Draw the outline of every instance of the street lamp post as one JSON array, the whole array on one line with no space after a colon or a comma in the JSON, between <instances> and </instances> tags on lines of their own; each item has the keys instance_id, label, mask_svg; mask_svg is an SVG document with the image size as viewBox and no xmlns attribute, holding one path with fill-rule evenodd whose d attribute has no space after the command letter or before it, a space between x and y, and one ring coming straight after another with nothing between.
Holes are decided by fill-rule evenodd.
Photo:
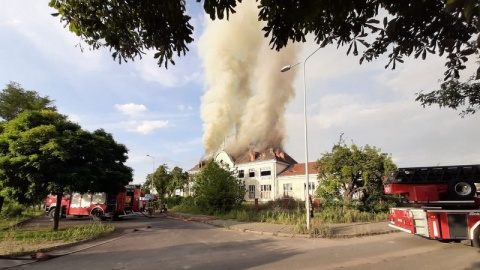
<instances>
[{"instance_id":1,"label":"street lamp post","mask_svg":"<svg viewBox=\"0 0 480 270\"><path fill-rule=\"evenodd\" d=\"M152 170L151 183L151 187L150 194L154 193L153 192L153 186L154 182L153 184L155 169L155 157L152 156L147 154L146 156L152 158Z\"/></svg>"},{"instance_id":2,"label":"street lamp post","mask_svg":"<svg viewBox=\"0 0 480 270\"><path fill-rule=\"evenodd\" d=\"M308 157L308 146L307 123L307 106L306 83L306 61L322 47L320 46L313 52L303 61L303 88L304 100L303 99L304 107L304 127L305 161L305 167L306 189L305 197L306 205L306 222L307 230L310 230L310 202L309 197L310 193L309 191L310 187L309 180ZM284 66L281 70L281 72L285 72L290 70L293 67L301 63L302 62L298 62L297 64Z\"/></svg>"}]
</instances>

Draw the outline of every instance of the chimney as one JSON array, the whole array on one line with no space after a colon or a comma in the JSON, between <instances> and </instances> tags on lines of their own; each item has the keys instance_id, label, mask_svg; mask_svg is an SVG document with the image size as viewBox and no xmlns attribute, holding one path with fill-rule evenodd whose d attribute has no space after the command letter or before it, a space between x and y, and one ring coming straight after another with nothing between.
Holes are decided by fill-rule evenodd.
<instances>
[{"instance_id":1,"label":"chimney","mask_svg":"<svg viewBox=\"0 0 480 270\"><path fill-rule=\"evenodd\" d=\"M279 154L280 157L284 160L285 160L285 154L282 150Z\"/></svg>"},{"instance_id":2,"label":"chimney","mask_svg":"<svg viewBox=\"0 0 480 270\"><path fill-rule=\"evenodd\" d=\"M257 153L256 152L251 150L250 153L250 161L253 161L251 162L255 161Z\"/></svg>"}]
</instances>

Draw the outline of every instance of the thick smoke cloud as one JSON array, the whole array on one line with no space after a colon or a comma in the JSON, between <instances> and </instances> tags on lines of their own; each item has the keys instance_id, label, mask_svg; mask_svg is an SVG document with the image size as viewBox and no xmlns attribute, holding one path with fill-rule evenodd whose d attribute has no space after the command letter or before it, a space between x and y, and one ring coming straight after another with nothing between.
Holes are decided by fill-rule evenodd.
<instances>
[{"instance_id":1,"label":"thick smoke cloud","mask_svg":"<svg viewBox=\"0 0 480 270\"><path fill-rule=\"evenodd\" d=\"M200 39L199 48L206 74L206 92L202 99L201 116L204 123L204 133L203 140L206 156L212 156L215 152L224 149L232 155L240 154L247 150L255 150L260 151L270 147L282 149L285 135L284 118L285 107L295 94L292 84L297 68L282 74L279 69L286 64L292 64L296 59L297 47L291 44L280 52L270 49L268 42L261 31L262 23L257 21L258 11L254 1L245 1L236 8L237 13L230 16L230 20L220 20L212 21L207 19L205 31Z\"/></svg>"}]
</instances>

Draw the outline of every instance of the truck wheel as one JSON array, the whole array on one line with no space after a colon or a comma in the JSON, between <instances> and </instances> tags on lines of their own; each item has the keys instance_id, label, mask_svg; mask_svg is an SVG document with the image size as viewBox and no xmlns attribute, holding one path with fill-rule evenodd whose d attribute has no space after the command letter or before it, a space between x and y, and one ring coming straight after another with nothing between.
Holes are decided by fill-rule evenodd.
<instances>
[{"instance_id":1,"label":"truck wheel","mask_svg":"<svg viewBox=\"0 0 480 270\"><path fill-rule=\"evenodd\" d=\"M96 208L92 210L91 215L92 216L94 220L102 220L103 216L104 216L103 211L103 210Z\"/></svg>"},{"instance_id":2,"label":"truck wheel","mask_svg":"<svg viewBox=\"0 0 480 270\"><path fill-rule=\"evenodd\" d=\"M474 196L476 193L476 187L475 185L472 181L468 180L459 179L452 181L448 186L448 190L449 198L455 200L472 200Z\"/></svg>"},{"instance_id":3,"label":"truck wheel","mask_svg":"<svg viewBox=\"0 0 480 270\"><path fill-rule=\"evenodd\" d=\"M49 210L48 216L53 219L54 219L55 209L56 208L53 208Z\"/></svg>"},{"instance_id":4,"label":"truck wheel","mask_svg":"<svg viewBox=\"0 0 480 270\"><path fill-rule=\"evenodd\" d=\"M473 237L472 242L474 247L480 248L480 226L477 226L477 229L476 227L473 233Z\"/></svg>"}]
</instances>

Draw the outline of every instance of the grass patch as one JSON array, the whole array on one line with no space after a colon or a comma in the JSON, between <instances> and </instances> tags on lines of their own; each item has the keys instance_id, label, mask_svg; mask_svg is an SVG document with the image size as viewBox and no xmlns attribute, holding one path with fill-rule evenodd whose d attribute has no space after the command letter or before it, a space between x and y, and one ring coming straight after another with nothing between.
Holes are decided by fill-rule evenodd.
<instances>
[{"instance_id":1,"label":"grass patch","mask_svg":"<svg viewBox=\"0 0 480 270\"><path fill-rule=\"evenodd\" d=\"M97 222L93 222L95 223L73 227L64 228L54 231L51 229L25 230L12 229L0 231L0 254L14 254L41 250L44 247L48 247L54 244L69 243L93 239L114 231L114 226Z\"/></svg>"},{"instance_id":2,"label":"grass patch","mask_svg":"<svg viewBox=\"0 0 480 270\"><path fill-rule=\"evenodd\" d=\"M185 204L176 206L171 210L189 214L198 214L215 215L216 218L226 220L230 219L242 222L260 222L276 224L295 225L295 232L304 234L308 233L318 237L329 237L333 235L332 230L328 224L343 223L378 222L387 220L387 212L367 212L356 209L343 209L343 207L327 207L315 212L310 224L310 232L306 228L306 214L304 202L295 201L293 200L286 203L285 200L278 200L262 204L257 207L250 203L243 204L240 208L224 213L212 213L209 211L203 211L192 204Z\"/></svg>"},{"instance_id":3,"label":"grass patch","mask_svg":"<svg viewBox=\"0 0 480 270\"><path fill-rule=\"evenodd\" d=\"M42 211L25 211L20 215L13 217L4 215L0 215L0 231L8 229L13 227L22 222L30 219L37 216L44 214L44 212Z\"/></svg>"},{"instance_id":4,"label":"grass patch","mask_svg":"<svg viewBox=\"0 0 480 270\"><path fill-rule=\"evenodd\" d=\"M348 209L344 210L341 208L326 208L315 213L315 217L325 223L347 223L370 222L377 222L384 221L388 220L388 214L385 212L381 212L377 213L360 211L355 209Z\"/></svg>"}]
</instances>

